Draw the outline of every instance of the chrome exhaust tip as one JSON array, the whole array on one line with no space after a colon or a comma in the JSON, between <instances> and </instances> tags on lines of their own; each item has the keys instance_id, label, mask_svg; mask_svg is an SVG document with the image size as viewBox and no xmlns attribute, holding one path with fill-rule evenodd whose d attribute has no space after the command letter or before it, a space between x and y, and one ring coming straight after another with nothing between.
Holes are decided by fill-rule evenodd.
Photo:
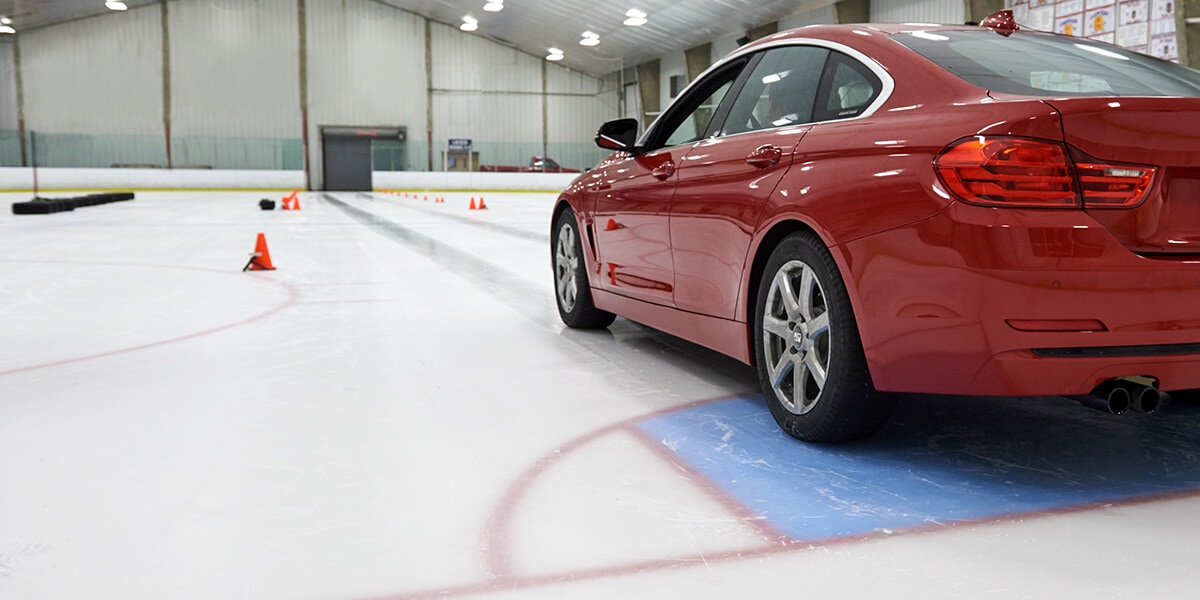
<instances>
[{"instance_id":1,"label":"chrome exhaust tip","mask_svg":"<svg viewBox=\"0 0 1200 600\"><path fill-rule=\"evenodd\" d=\"M1153 387L1130 383L1125 386L1129 388L1131 399L1131 406L1137 412L1145 414L1151 414L1157 411L1162 401L1162 393Z\"/></svg>"},{"instance_id":2,"label":"chrome exhaust tip","mask_svg":"<svg viewBox=\"0 0 1200 600\"><path fill-rule=\"evenodd\" d=\"M1113 380L1102 383L1090 394L1075 396L1070 396L1070 398L1079 402L1084 406L1116 415L1120 415L1127 411L1132 401L1129 389Z\"/></svg>"}]
</instances>

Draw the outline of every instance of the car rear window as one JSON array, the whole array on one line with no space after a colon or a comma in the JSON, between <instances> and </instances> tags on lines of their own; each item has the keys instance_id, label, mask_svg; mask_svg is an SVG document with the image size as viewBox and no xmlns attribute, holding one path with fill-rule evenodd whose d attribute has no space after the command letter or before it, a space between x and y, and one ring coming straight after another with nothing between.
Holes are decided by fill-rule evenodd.
<instances>
[{"instance_id":1,"label":"car rear window","mask_svg":"<svg viewBox=\"0 0 1200 600\"><path fill-rule=\"evenodd\" d=\"M974 85L1001 93L1044 96L1179 96L1200 97L1200 72L1172 63L1106 44L1092 42L1085 39L1034 32L1016 32L1009 36L981 29L953 31L919 31L894 34L892 38Z\"/></svg>"}]
</instances>

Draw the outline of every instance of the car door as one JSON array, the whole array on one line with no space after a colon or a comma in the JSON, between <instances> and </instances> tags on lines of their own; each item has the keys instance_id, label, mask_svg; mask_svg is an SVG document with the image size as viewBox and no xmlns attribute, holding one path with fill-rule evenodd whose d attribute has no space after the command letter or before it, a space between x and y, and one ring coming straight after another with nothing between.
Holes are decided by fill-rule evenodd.
<instances>
[{"instance_id":1,"label":"car door","mask_svg":"<svg viewBox=\"0 0 1200 600\"><path fill-rule=\"evenodd\" d=\"M764 51L753 57L748 73L716 136L694 145L677 171L677 183L670 213L670 234L675 287L674 302L679 309L735 320L742 276L751 239L763 208L789 167L798 142L810 128L822 75L830 50L814 46L785 46Z\"/></svg>"},{"instance_id":2,"label":"car door","mask_svg":"<svg viewBox=\"0 0 1200 600\"><path fill-rule=\"evenodd\" d=\"M682 159L707 132L722 101L726 97L745 63L739 60L713 72L689 88L647 132L637 152L604 168L604 172L593 175L600 180L593 214L602 289L634 298L666 305L673 305L674 276L669 219L669 213L677 179L675 175Z\"/></svg>"}]
</instances>

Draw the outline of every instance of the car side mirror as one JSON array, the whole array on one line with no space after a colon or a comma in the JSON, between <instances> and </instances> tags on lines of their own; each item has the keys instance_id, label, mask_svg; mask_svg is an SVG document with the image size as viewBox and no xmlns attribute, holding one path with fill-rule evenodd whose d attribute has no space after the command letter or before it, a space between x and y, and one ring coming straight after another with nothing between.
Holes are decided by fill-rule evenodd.
<instances>
[{"instance_id":1,"label":"car side mirror","mask_svg":"<svg viewBox=\"0 0 1200 600\"><path fill-rule=\"evenodd\" d=\"M625 118L608 121L604 123L597 132L595 139L596 144L601 148L618 151L632 151L636 142L639 125L638 120L633 118Z\"/></svg>"}]
</instances>

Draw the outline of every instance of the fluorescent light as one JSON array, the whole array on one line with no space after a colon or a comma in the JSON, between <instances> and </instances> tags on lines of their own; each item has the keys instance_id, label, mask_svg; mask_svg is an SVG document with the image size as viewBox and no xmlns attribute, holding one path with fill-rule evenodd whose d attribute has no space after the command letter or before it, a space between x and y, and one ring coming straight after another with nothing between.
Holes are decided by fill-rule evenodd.
<instances>
[{"instance_id":1,"label":"fluorescent light","mask_svg":"<svg viewBox=\"0 0 1200 600\"><path fill-rule=\"evenodd\" d=\"M628 18L624 22L625 25L630 26L640 26L647 23L647 14L637 9L631 9L625 13Z\"/></svg>"},{"instance_id":2,"label":"fluorescent light","mask_svg":"<svg viewBox=\"0 0 1200 600\"><path fill-rule=\"evenodd\" d=\"M595 46L599 44L599 35L591 31L586 31L582 33L582 38L579 43L584 46Z\"/></svg>"},{"instance_id":3,"label":"fluorescent light","mask_svg":"<svg viewBox=\"0 0 1200 600\"><path fill-rule=\"evenodd\" d=\"M112 0L110 1L106 1L105 4L108 9L115 11L124 11L128 8L126 4L121 1Z\"/></svg>"},{"instance_id":4,"label":"fluorescent light","mask_svg":"<svg viewBox=\"0 0 1200 600\"><path fill-rule=\"evenodd\" d=\"M8 25L0 25L0 34L14 34L16 33L15 29Z\"/></svg>"},{"instance_id":5,"label":"fluorescent light","mask_svg":"<svg viewBox=\"0 0 1200 600\"><path fill-rule=\"evenodd\" d=\"M4 16L5 17L0 17L0 25L10 25L13 23L12 22L11 18Z\"/></svg>"},{"instance_id":6,"label":"fluorescent light","mask_svg":"<svg viewBox=\"0 0 1200 600\"><path fill-rule=\"evenodd\" d=\"M546 56L546 60L553 61L559 61L564 58L564 54L562 50L554 47L550 47L552 48L548 48L548 55Z\"/></svg>"},{"instance_id":7,"label":"fluorescent light","mask_svg":"<svg viewBox=\"0 0 1200 600\"><path fill-rule=\"evenodd\" d=\"M503 10L504 6L502 0L489 0L483 7L484 10L490 12L498 12Z\"/></svg>"},{"instance_id":8,"label":"fluorescent light","mask_svg":"<svg viewBox=\"0 0 1200 600\"><path fill-rule=\"evenodd\" d=\"M463 31L470 32L478 30L478 21L473 16L467 15L462 18L462 23L459 28Z\"/></svg>"}]
</instances>

